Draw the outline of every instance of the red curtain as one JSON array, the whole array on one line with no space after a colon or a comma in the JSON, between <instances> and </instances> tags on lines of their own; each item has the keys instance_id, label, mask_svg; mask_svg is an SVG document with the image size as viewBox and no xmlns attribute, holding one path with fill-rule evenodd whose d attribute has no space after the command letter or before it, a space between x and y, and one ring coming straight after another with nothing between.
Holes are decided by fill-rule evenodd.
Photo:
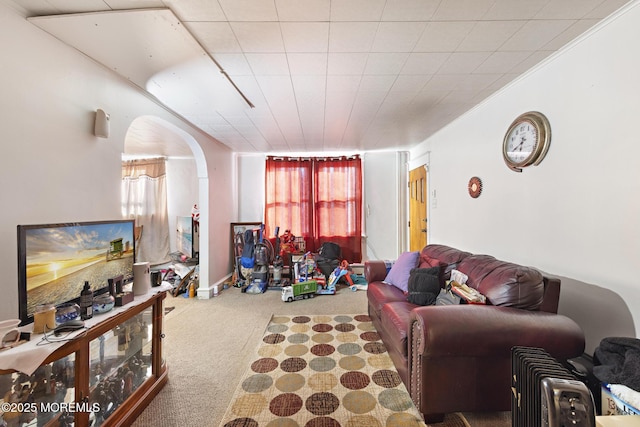
<instances>
[{"instance_id":1,"label":"red curtain","mask_svg":"<svg viewBox=\"0 0 640 427\"><path fill-rule=\"evenodd\" d=\"M297 159L268 157L266 162L265 223L267 236L273 236L278 225L281 233L288 229L296 236L305 238L306 250L317 251L323 242L335 242L342 248L342 257L350 262L360 262L362 258L361 238L362 232L362 169L360 156L353 157Z\"/></svg>"}]
</instances>

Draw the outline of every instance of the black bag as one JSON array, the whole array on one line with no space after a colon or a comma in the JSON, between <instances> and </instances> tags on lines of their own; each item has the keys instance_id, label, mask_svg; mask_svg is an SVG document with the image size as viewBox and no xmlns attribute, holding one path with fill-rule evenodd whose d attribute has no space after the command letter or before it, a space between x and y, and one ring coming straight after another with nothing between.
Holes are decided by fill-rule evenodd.
<instances>
[{"instance_id":1,"label":"black bag","mask_svg":"<svg viewBox=\"0 0 640 427\"><path fill-rule=\"evenodd\" d=\"M435 305L440 289L440 267L435 267L433 268L415 268L411 270L408 282L408 301L414 304L425 306L426 305Z\"/></svg>"},{"instance_id":2,"label":"black bag","mask_svg":"<svg viewBox=\"0 0 640 427\"><path fill-rule=\"evenodd\" d=\"M321 246L316 257L316 264L321 273L324 275L326 280L328 281L331 274L341 263L341 249L338 244L331 242L324 242Z\"/></svg>"},{"instance_id":3,"label":"black bag","mask_svg":"<svg viewBox=\"0 0 640 427\"><path fill-rule=\"evenodd\" d=\"M323 259L332 260L339 260L341 257L341 249L339 245L335 243L331 242L324 242L321 246L318 253Z\"/></svg>"}]
</instances>

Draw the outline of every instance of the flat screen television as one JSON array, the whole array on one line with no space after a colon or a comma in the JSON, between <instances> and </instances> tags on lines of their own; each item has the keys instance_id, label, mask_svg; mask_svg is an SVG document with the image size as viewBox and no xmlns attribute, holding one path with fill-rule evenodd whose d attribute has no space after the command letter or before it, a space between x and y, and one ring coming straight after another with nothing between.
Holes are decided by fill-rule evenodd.
<instances>
[{"instance_id":1,"label":"flat screen television","mask_svg":"<svg viewBox=\"0 0 640 427\"><path fill-rule=\"evenodd\" d=\"M135 260L135 220L111 220L60 224L18 225L18 263L19 313L22 324L31 323L37 306L43 304L59 305L68 302L78 302L85 281L89 282L95 295L108 291L108 279L123 275L125 284L133 280L133 267Z\"/></svg>"}]
</instances>

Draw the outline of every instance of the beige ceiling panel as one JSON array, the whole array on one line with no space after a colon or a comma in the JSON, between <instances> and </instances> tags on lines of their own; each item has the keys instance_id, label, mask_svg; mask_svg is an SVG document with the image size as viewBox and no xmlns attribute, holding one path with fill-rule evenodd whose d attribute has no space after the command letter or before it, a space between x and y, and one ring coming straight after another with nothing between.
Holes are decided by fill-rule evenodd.
<instances>
[{"instance_id":1,"label":"beige ceiling panel","mask_svg":"<svg viewBox=\"0 0 640 427\"><path fill-rule=\"evenodd\" d=\"M627 3L631 3L631 0L605 0L584 17L586 19L602 19L610 15L617 10Z\"/></svg>"},{"instance_id":2,"label":"beige ceiling panel","mask_svg":"<svg viewBox=\"0 0 640 427\"><path fill-rule=\"evenodd\" d=\"M537 15L540 11L550 0L496 0L487 13L483 16L483 20L526 20L531 19Z\"/></svg>"},{"instance_id":3,"label":"beige ceiling panel","mask_svg":"<svg viewBox=\"0 0 640 427\"><path fill-rule=\"evenodd\" d=\"M444 74L437 74L439 75L434 75L424 87L422 91L448 91L455 90L458 86L460 82L460 75Z\"/></svg>"},{"instance_id":4,"label":"beige ceiling panel","mask_svg":"<svg viewBox=\"0 0 640 427\"><path fill-rule=\"evenodd\" d=\"M553 51L537 51L532 53L526 59L511 70L511 73L515 73L519 74L524 73L550 56L555 52Z\"/></svg>"},{"instance_id":5,"label":"beige ceiling panel","mask_svg":"<svg viewBox=\"0 0 640 427\"><path fill-rule=\"evenodd\" d=\"M164 6L171 8L174 13L184 22L193 21L203 22L208 21L226 21L225 15L217 1L203 0L194 0L190 1L178 0L163 0Z\"/></svg>"},{"instance_id":6,"label":"beige ceiling panel","mask_svg":"<svg viewBox=\"0 0 640 427\"><path fill-rule=\"evenodd\" d=\"M227 20L232 21L277 21L278 17L275 5L273 1L255 0L217 0L223 10Z\"/></svg>"},{"instance_id":7,"label":"beige ceiling panel","mask_svg":"<svg viewBox=\"0 0 640 427\"><path fill-rule=\"evenodd\" d=\"M329 52L367 52L371 49L378 27L378 22L332 22L330 25Z\"/></svg>"},{"instance_id":8,"label":"beige ceiling panel","mask_svg":"<svg viewBox=\"0 0 640 427\"><path fill-rule=\"evenodd\" d=\"M474 72L489 56L491 52L455 52L449 56L442 66L438 71L438 73L447 74L465 74Z\"/></svg>"},{"instance_id":9,"label":"beige ceiling panel","mask_svg":"<svg viewBox=\"0 0 640 427\"><path fill-rule=\"evenodd\" d=\"M327 74L330 75L359 75L363 74L368 58L368 53L329 53L327 59L328 59Z\"/></svg>"},{"instance_id":10,"label":"beige ceiling panel","mask_svg":"<svg viewBox=\"0 0 640 427\"><path fill-rule=\"evenodd\" d=\"M330 0L306 0L302 1L298 0L275 0L278 15L280 22L293 21L329 21L331 4Z\"/></svg>"},{"instance_id":11,"label":"beige ceiling panel","mask_svg":"<svg viewBox=\"0 0 640 427\"><path fill-rule=\"evenodd\" d=\"M360 85L361 76L339 75L334 76L330 75L327 78L327 93L332 92L339 93L353 93L357 92Z\"/></svg>"},{"instance_id":12,"label":"beige ceiling panel","mask_svg":"<svg viewBox=\"0 0 640 427\"><path fill-rule=\"evenodd\" d=\"M429 75L436 74L451 54L449 53L411 53L401 71L401 74L408 74L406 75L418 74Z\"/></svg>"},{"instance_id":13,"label":"beige ceiling panel","mask_svg":"<svg viewBox=\"0 0 640 427\"><path fill-rule=\"evenodd\" d=\"M309 22L302 23L298 22L284 22L280 24L285 47L287 52L327 52L329 39L329 23Z\"/></svg>"},{"instance_id":14,"label":"beige ceiling panel","mask_svg":"<svg viewBox=\"0 0 640 427\"><path fill-rule=\"evenodd\" d=\"M251 68L244 54L238 53L218 53L213 55L215 59L225 71L231 76L246 76L253 75Z\"/></svg>"},{"instance_id":15,"label":"beige ceiling panel","mask_svg":"<svg viewBox=\"0 0 640 427\"><path fill-rule=\"evenodd\" d=\"M544 50L557 50L568 44L568 43L582 35L586 31L593 26L599 21L596 20L587 19L583 20L577 21L558 36L541 48Z\"/></svg>"},{"instance_id":16,"label":"beige ceiling panel","mask_svg":"<svg viewBox=\"0 0 640 427\"><path fill-rule=\"evenodd\" d=\"M581 19L587 15L602 3L602 0L552 0L554 1L549 1L535 17L537 19Z\"/></svg>"},{"instance_id":17,"label":"beige ceiling panel","mask_svg":"<svg viewBox=\"0 0 640 427\"><path fill-rule=\"evenodd\" d=\"M405 63L409 55L408 53L369 53L365 69L363 74L370 75L395 75L399 74Z\"/></svg>"},{"instance_id":18,"label":"beige ceiling panel","mask_svg":"<svg viewBox=\"0 0 640 427\"><path fill-rule=\"evenodd\" d=\"M371 50L373 52L411 52L424 31L426 24L425 22L380 22Z\"/></svg>"},{"instance_id":19,"label":"beige ceiling panel","mask_svg":"<svg viewBox=\"0 0 640 427\"><path fill-rule=\"evenodd\" d=\"M326 75L327 71L327 53L288 53L287 56L291 76L298 75Z\"/></svg>"},{"instance_id":20,"label":"beige ceiling panel","mask_svg":"<svg viewBox=\"0 0 640 427\"><path fill-rule=\"evenodd\" d=\"M300 93L310 93L319 98L324 99L326 86L326 79L324 76L312 75L298 75L296 76L292 76L291 79L294 90L296 96Z\"/></svg>"},{"instance_id":21,"label":"beige ceiling panel","mask_svg":"<svg viewBox=\"0 0 640 427\"><path fill-rule=\"evenodd\" d=\"M204 48L208 52L215 54L221 52L227 53L232 52L241 52L242 50L230 25L226 22L189 22L184 25L191 34L197 35L197 40Z\"/></svg>"},{"instance_id":22,"label":"beige ceiling panel","mask_svg":"<svg viewBox=\"0 0 640 427\"><path fill-rule=\"evenodd\" d=\"M279 23L273 22L230 22L231 26L243 51L246 53L285 52Z\"/></svg>"},{"instance_id":23,"label":"beige ceiling panel","mask_svg":"<svg viewBox=\"0 0 640 427\"><path fill-rule=\"evenodd\" d=\"M431 19L441 0L387 0L384 9L382 17L382 21L427 21Z\"/></svg>"},{"instance_id":24,"label":"beige ceiling panel","mask_svg":"<svg viewBox=\"0 0 640 427\"><path fill-rule=\"evenodd\" d=\"M534 51L540 49L571 26L576 21L570 20L536 20L529 21L509 40L498 50L505 51Z\"/></svg>"},{"instance_id":25,"label":"beige ceiling panel","mask_svg":"<svg viewBox=\"0 0 640 427\"><path fill-rule=\"evenodd\" d=\"M479 21L474 27L464 40L458 46L457 51L462 52L495 51L516 33L525 23L525 21Z\"/></svg>"},{"instance_id":26,"label":"beige ceiling panel","mask_svg":"<svg viewBox=\"0 0 640 427\"><path fill-rule=\"evenodd\" d=\"M469 21L482 19L487 13L489 11L495 0L442 0L432 19L435 21Z\"/></svg>"},{"instance_id":27,"label":"beige ceiling panel","mask_svg":"<svg viewBox=\"0 0 640 427\"><path fill-rule=\"evenodd\" d=\"M454 52L460 44L472 30L475 24L472 22L430 22L427 25L423 34L418 41L413 52Z\"/></svg>"},{"instance_id":28,"label":"beige ceiling panel","mask_svg":"<svg viewBox=\"0 0 640 427\"><path fill-rule=\"evenodd\" d=\"M358 90L359 93L377 92L382 92L386 94L392 86L395 80L396 76L394 75L363 75Z\"/></svg>"},{"instance_id":29,"label":"beige ceiling panel","mask_svg":"<svg viewBox=\"0 0 640 427\"><path fill-rule=\"evenodd\" d=\"M431 75L399 75L394 82L390 90L391 93L395 93L408 92L415 93L420 91L431 78Z\"/></svg>"},{"instance_id":30,"label":"beige ceiling panel","mask_svg":"<svg viewBox=\"0 0 640 427\"><path fill-rule=\"evenodd\" d=\"M458 84L454 90L460 91L464 91L477 92L485 89L498 79L502 74L472 74L466 76L462 79L460 79Z\"/></svg>"},{"instance_id":31,"label":"beige ceiling panel","mask_svg":"<svg viewBox=\"0 0 640 427\"><path fill-rule=\"evenodd\" d=\"M474 70L474 73L503 74L511 71L515 67L531 55L531 52L494 52L480 65Z\"/></svg>"},{"instance_id":32,"label":"beige ceiling panel","mask_svg":"<svg viewBox=\"0 0 640 427\"><path fill-rule=\"evenodd\" d=\"M252 70L254 75L259 76L286 75L290 74L286 55L283 53L267 53L263 54L259 53L245 54L248 63Z\"/></svg>"},{"instance_id":33,"label":"beige ceiling panel","mask_svg":"<svg viewBox=\"0 0 640 427\"><path fill-rule=\"evenodd\" d=\"M386 0L331 0L331 21L380 21Z\"/></svg>"}]
</instances>

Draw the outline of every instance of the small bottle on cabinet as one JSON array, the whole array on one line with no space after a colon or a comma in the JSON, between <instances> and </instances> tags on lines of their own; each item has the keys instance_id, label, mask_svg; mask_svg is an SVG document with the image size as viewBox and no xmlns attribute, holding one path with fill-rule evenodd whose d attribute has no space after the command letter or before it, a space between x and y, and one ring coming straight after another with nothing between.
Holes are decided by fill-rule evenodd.
<instances>
[{"instance_id":1,"label":"small bottle on cabinet","mask_svg":"<svg viewBox=\"0 0 640 427\"><path fill-rule=\"evenodd\" d=\"M81 319L84 320L91 319L93 315L93 292L91 289L88 281L85 281L84 287L81 292L80 299L80 309Z\"/></svg>"}]
</instances>

